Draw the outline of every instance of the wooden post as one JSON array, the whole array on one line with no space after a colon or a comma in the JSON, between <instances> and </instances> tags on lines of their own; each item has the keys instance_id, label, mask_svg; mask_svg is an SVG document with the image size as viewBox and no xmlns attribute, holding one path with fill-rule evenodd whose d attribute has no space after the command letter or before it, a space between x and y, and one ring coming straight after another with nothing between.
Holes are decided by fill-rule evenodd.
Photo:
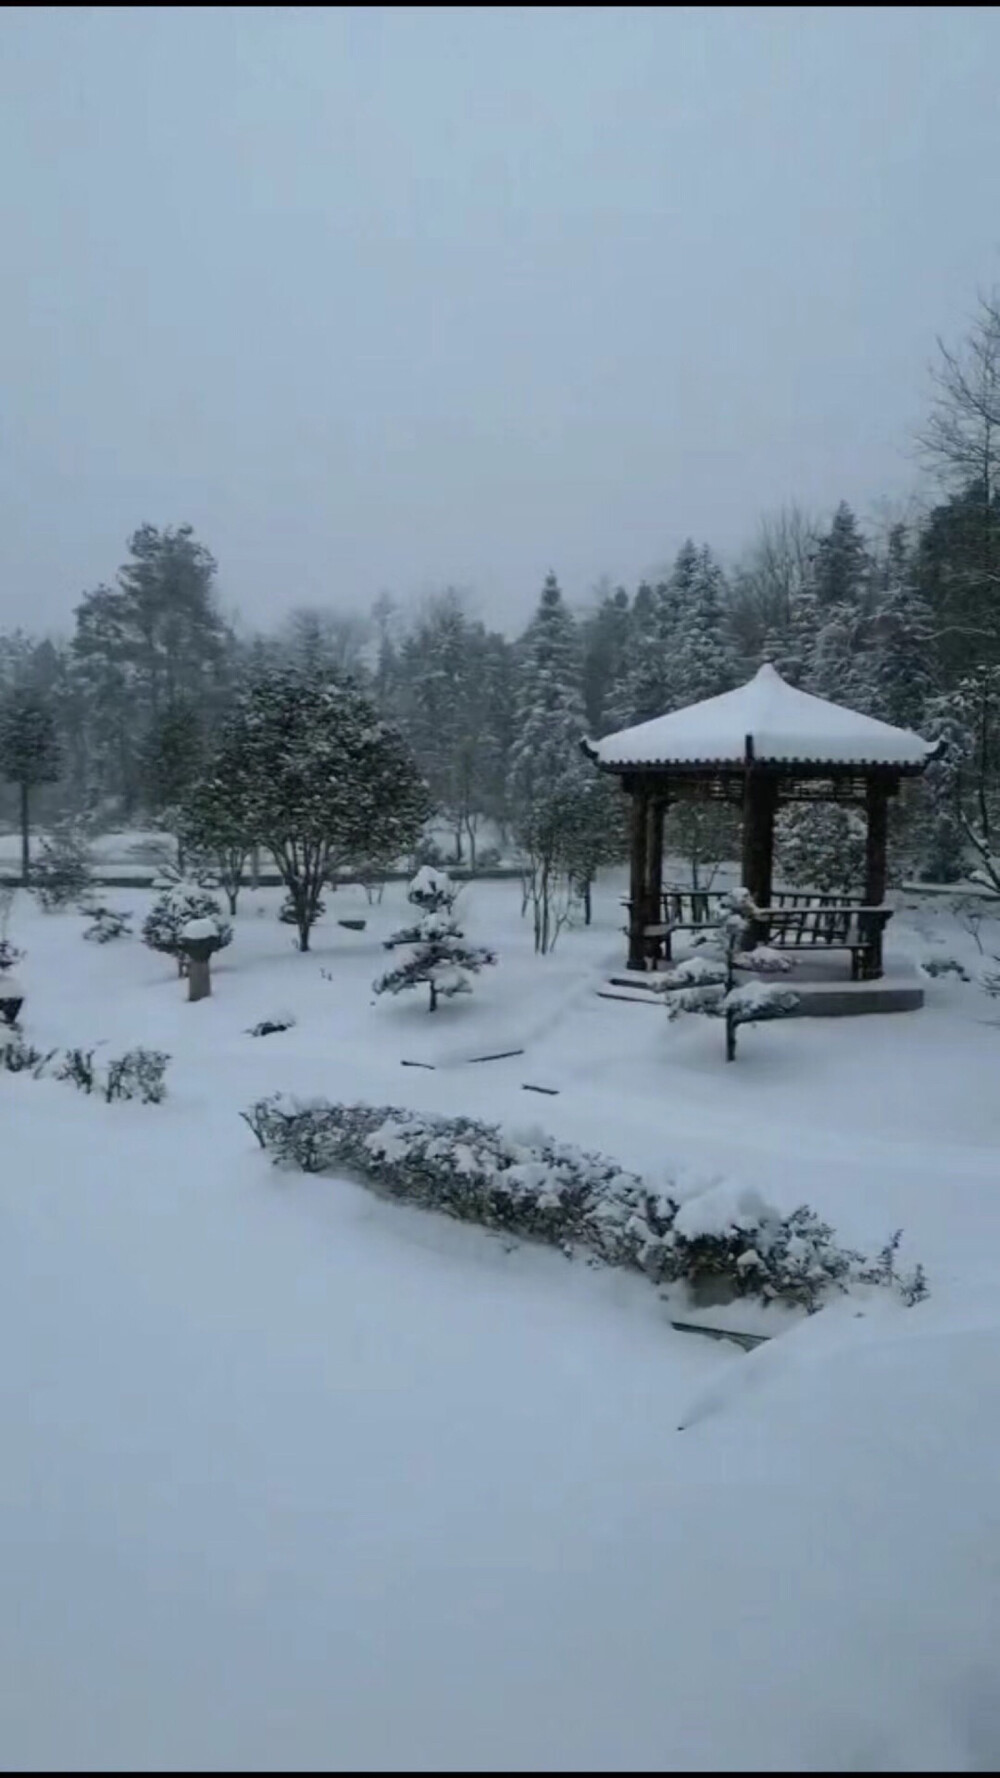
<instances>
[{"instance_id":1,"label":"wooden post","mask_svg":"<svg viewBox=\"0 0 1000 1778\"><path fill-rule=\"evenodd\" d=\"M884 903L887 880L888 794L887 784L879 779L868 779L866 787L867 842L866 847L865 904L871 907L879 907ZM870 968L871 979L879 979L883 973L883 937L884 927L882 921L871 921L873 952Z\"/></svg>"},{"instance_id":2,"label":"wooden post","mask_svg":"<svg viewBox=\"0 0 1000 1778\"><path fill-rule=\"evenodd\" d=\"M744 790L742 825L742 882L758 907L767 908L771 903L773 870L774 824L777 805L777 781L772 777L762 775L753 768L751 739L747 736L748 764ZM747 938L751 945L766 942L768 930L765 924L753 923Z\"/></svg>"},{"instance_id":3,"label":"wooden post","mask_svg":"<svg viewBox=\"0 0 1000 1778\"><path fill-rule=\"evenodd\" d=\"M660 923L663 917L662 900L662 871L665 800L661 795L653 793L648 802L646 855L646 923ZM662 949L661 941L656 939L647 942L645 954L654 967Z\"/></svg>"},{"instance_id":4,"label":"wooden post","mask_svg":"<svg viewBox=\"0 0 1000 1778\"><path fill-rule=\"evenodd\" d=\"M631 795L629 940L628 965L630 969L643 970L645 966L645 949L643 935L647 890L648 810L648 791L643 779L632 779L626 785Z\"/></svg>"}]
</instances>

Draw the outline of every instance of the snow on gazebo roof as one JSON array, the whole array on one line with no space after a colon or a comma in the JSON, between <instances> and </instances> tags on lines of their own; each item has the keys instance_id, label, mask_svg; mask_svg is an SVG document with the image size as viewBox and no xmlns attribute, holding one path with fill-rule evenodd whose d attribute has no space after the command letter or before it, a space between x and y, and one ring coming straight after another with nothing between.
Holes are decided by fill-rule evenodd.
<instances>
[{"instance_id":1,"label":"snow on gazebo roof","mask_svg":"<svg viewBox=\"0 0 1000 1778\"><path fill-rule=\"evenodd\" d=\"M755 763L849 766L884 766L913 771L922 769L936 753L936 747L909 730L899 729L790 686L770 663L766 662L749 682L736 689L585 744L588 754L604 767L743 764L746 759L748 736Z\"/></svg>"}]
</instances>

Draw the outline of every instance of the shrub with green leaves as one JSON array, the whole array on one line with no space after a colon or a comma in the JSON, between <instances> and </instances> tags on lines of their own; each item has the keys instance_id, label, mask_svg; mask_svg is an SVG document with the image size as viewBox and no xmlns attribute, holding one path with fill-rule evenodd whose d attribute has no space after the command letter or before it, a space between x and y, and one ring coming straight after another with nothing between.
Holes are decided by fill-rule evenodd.
<instances>
[{"instance_id":1,"label":"shrub with green leaves","mask_svg":"<svg viewBox=\"0 0 1000 1778\"><path fill-rule=\"evenodd\" d=\"M594 1261L639 1270L658 1286L722 1281L733 1296L750 1296L815 1312L832 1292L858 1283L893 1289L911 1303L927 1293L923 1274L899 1275L894 1266L895 1241L889 1266L838 1244L833 1230L805 1205L785 1216L751 1192L720 1201L711 1195L682 1204L669 1190L659 1190L607 1157L558 1142L536 1131L519 1138L472 1119L435 1116L399 1108L296 1100L277 1096L257 1102L243 1117L276 1165L356 1178L391 1197L514 1236L548 1242L567 1252L586 1250Z\"/></svg>"}]
</instances>

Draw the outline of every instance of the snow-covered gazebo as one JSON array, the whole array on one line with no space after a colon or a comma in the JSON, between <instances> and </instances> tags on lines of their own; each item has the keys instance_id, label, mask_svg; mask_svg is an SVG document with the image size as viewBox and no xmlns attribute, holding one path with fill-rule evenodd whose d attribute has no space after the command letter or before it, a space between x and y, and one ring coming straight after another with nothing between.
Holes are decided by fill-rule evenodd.
<instances>
[{"instance_id":1,"label":"snow-covered gazebo","mask_svg":"<svg viewBox=\"0 0 1000 1778\"><path fill-rule=\"evenodd\" d=\"M864 909L881 909L885 897L888 799L898 793L901 778L920 775L939 750L921 737L793 688L767 663L742 687L585 744L585 751L601 770L618 775L632 803L630 836L629 968L646 967L648 929L662 919L663 815L671 802L708 798L729 801L742 809L742 880L759 909L771 908L775 816L781 803L830 800L863 807L868 821ZM881 975L881 923L873 924L872 975Z\"/></svg>"}]
</instances>

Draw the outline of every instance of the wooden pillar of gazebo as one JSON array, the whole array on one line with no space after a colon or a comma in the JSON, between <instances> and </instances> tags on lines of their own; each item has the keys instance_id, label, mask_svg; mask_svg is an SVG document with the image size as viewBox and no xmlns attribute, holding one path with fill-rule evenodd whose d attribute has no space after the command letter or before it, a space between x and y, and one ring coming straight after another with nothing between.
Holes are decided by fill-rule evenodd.
<instances>
[{"instance_id":1,"label":"wooden pillar of gazebo","mask_svg":"<svg viewBox=\"0 0 1000 1778\"><path fill-rule=\"evenodd\" d=\"M630 823L630 858L628 956L628 968L642 971L645 967L646 951L644 936L646 916L650 812L650 801L648 787L644 779L639 777L625 779L624 787L631 798Z\"/></svg>"},{"instance_id":2,"label":"wooden pillar of gazebo","mask_svg":"<svg viewBox=\"0 0 1000 1778\"><path fill-rule=\"evenodd\" d=\"M864 900L867 907L882 907L887 888L888 785L884 779L869 777L866 783L866 806L867 828ZM882 921L871 921L872 955L868 970L873 979L883 975L883 937L884 927Z\"/></svg>"},{"instance_id":3,"label":"wooden pillar of gazebo","mask_svg":"<svg viewBox=\"0 0 1000 1778\"><path fill-rule=\"evenodd\" d=\"M777 781L774 776L755 769L752 737L746 736L746 764L742 816L742 883L758 907L767 908L771 906L774 844L774 827L777 808ZM747 936L749 945L766 942L768 932L765 923L751 923Z\"/></svg>"}]
</instances>

